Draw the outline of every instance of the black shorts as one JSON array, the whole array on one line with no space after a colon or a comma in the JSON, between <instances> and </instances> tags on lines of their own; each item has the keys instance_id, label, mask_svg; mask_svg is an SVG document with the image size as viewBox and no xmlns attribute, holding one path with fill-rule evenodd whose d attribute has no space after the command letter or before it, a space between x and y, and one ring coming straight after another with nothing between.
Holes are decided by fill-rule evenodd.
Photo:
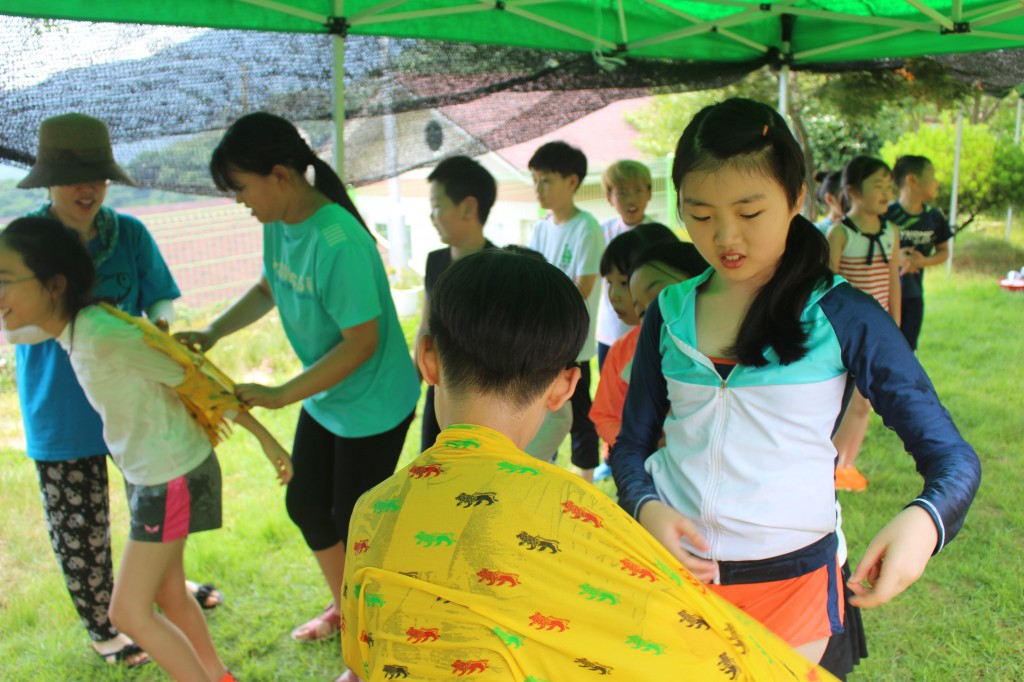
<instances>
[{"instance_id":1,"label":"black shorts","mask_svg":"<svg viewBox=\"0 0 1024 682\"><path fill-rule=\"evenodd\" d=\"M129 536L131 540L146 542L172 542L183 538L192 533L220 528L222 523L221 488L222 484L220 467L216 455L212 451L208 458L195 469L164 484L150 486L136 485L126 481L126 494L131 516Z\"/></svg>"}]
</instances>

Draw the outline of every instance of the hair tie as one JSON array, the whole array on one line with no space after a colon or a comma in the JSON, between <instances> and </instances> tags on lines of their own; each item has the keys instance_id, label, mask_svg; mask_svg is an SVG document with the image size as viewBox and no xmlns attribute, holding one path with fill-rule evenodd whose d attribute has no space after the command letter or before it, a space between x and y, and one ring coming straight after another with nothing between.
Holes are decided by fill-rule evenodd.
<instances>
[{"instance_id":1,"label":"hair tie","mask_svg":"<svg viewBox=\"0 0 1024 682\"><path fill-rule=\"evenodd\" d=\"M762 137L766 137L769 129L769 125L765 124L762 131Z\"/></svg>"}]
</instances>

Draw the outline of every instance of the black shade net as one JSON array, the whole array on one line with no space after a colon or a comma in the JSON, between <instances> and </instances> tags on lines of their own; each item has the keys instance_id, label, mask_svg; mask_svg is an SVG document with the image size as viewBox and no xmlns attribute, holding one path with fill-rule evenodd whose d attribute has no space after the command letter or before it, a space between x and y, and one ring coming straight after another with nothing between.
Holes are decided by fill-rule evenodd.
<instances>
[{"instance_id":1,"label":"black shade net","mask_svg":"<svg viewBox=\"0 0 1024 682\"><path fill-rule=\"evenodd\" d=\"M307 132L311 145L327 160L332 156L333 49L331 36L32 21L5 17L0 24L9 37L0 53L0 161L27 168L34 160L38 124L45 118L75 110L104 120L110 128L117 159L142 186L198 194L218 194L206 170L210 152L228 123L248 112L264 110L289 118ZM748 63L701 63L635 59L607 59L579 53L557 53L515 48L354 36L345 40L345 181L359 186L430 164L450 154L476 155L534 139L620 99L652 94L723 87L772 62L771 56ZM1006 51L1001 81L1024 82L1021 51ZM828 71L899 67L898 60L826 66ZM991 75L992 66L979 67L977 77ZM948 62L962 68L961 55Z\"/></svg>"}]
</instances>

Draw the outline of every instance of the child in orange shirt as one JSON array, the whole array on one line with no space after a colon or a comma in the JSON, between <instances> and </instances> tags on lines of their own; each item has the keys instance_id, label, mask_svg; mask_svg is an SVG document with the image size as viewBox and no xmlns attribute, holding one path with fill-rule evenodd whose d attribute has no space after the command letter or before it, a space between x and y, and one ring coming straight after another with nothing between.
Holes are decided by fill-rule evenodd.
<instances>
[{"instance_id":1,"label":"child in orange shirt","mask_svg":"<svg viewBox=\"0 0 1024 682\"><path fill-rule=\"evenodd\" d=\"M691 243L682 242L662 224L652 223L639 226L632 231L615 238L606 251L602 263L602 273L608 283L609 299L615 312L626 322L635 326L612 346L606 358L590 415L601 437L609 448L615 444L621 425L623 409L628 388L632 361L641 328L640 324L647 306L665 287L697 275L707 269L707 263ZM634 246L630 259L622 260L629 246ZM624 275L620 267L626 267Z\"/></svg>"}]
</instances>

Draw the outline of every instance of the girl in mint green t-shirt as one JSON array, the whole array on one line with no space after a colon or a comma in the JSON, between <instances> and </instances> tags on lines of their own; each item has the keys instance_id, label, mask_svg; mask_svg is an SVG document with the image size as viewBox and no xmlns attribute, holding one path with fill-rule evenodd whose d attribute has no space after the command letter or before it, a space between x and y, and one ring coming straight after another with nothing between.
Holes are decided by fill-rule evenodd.
<instances>
[{"instance_id":1,"label":"girl in mint green t-shirt","mask_svg":"<svg viewBox=\"0 0 1024 682\"><path fill-rule=\"evenodd\" d=\"M333 595L332 603L320 614L291 633L294 639L311 640L328 637L340 628L340 593L349 518L357 497L393 473L419 396L418 380L392 300L385 271L375 241L335 172L315 155L290 121L262 112L244 116L231 125L213 153L209 169L218 188L233 193L264 225L264 264L261 279L205 330L181 333L180 340L205 350L223 337L249 325L277 306L287 338L303 365L303 372L278 386L240 384L236 394L249 405L274 409L302 401L293 450L294 475L286 493L286 508L315 556ZM316 181L311 185L304 176L312 164Z\"/></svg>"}]
</instances>

